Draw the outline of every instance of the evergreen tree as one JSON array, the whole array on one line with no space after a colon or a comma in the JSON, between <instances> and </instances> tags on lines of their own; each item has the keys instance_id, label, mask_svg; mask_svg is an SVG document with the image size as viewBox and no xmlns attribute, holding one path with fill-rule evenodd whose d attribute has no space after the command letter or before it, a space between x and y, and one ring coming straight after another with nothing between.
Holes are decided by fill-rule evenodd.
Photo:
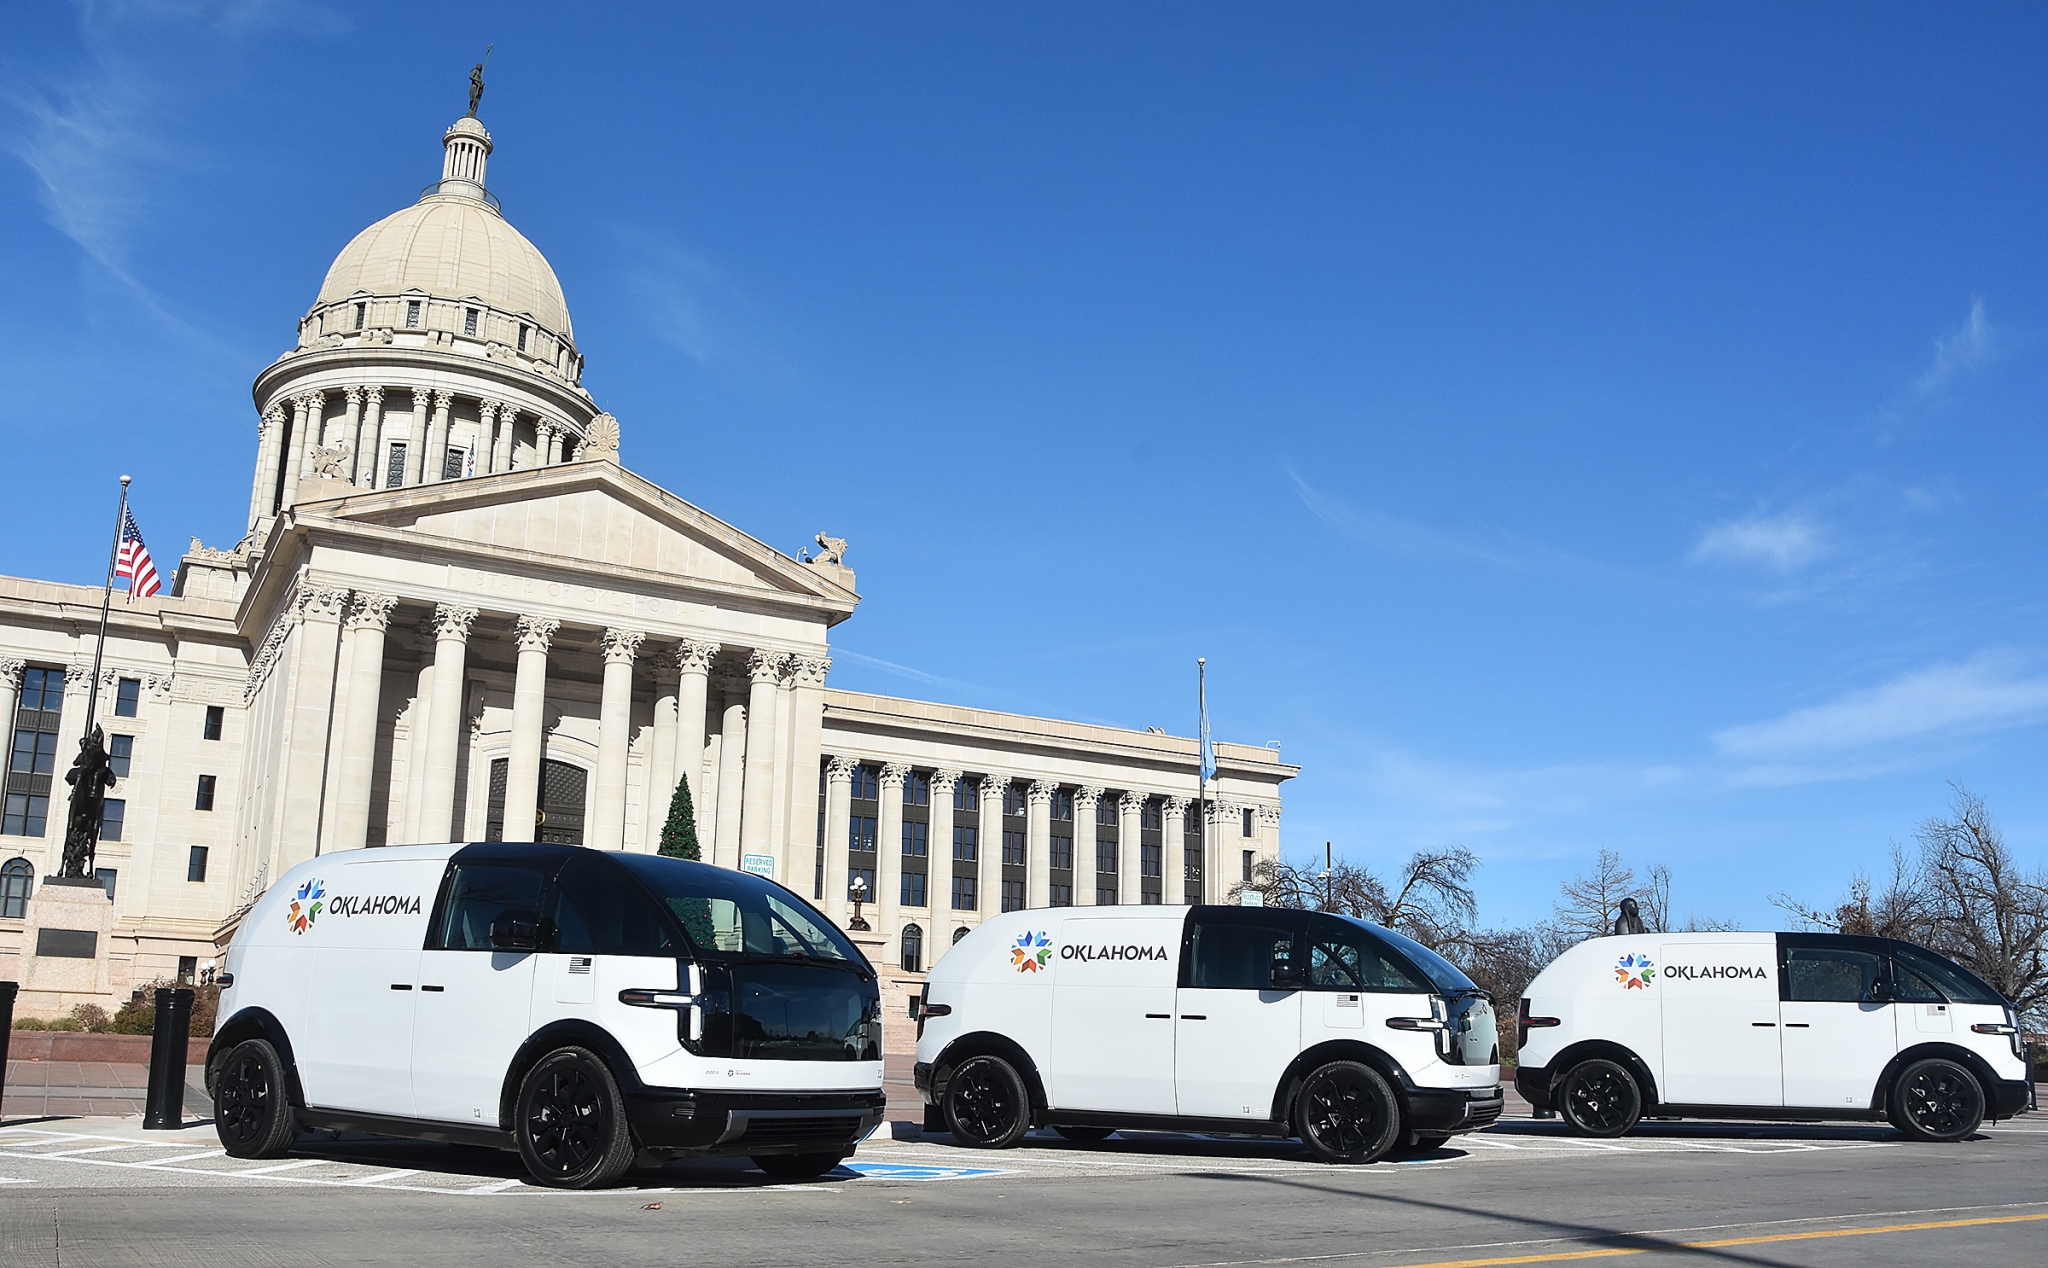
<instances>
[{"instance_id":1,"label":"evergreen tree","mask_svg":"<svg viewBox=\"0 0 2048 1268\"><path fill-rule=\"evenodd\" d=\"M658 853L663 856L693 860L701 859L693 806L688 779L680 779L677 784L660 839Z\"/></svg>"}]
</instances>

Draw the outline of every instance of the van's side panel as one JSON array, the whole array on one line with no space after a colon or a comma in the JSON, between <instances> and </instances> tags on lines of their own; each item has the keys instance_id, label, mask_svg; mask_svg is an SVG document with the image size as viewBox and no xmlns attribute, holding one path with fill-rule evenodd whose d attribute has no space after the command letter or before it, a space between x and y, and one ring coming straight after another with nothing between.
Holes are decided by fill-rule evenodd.
<instances>
[{"instance_id":1,"label":"van's side panel","mask_svg":"<svg viewBox=\"0 0 2048 1268\"><path fill-rule=\"evenodd\" d=\"M1663 1061L1659 1092L1663 1101L1686 1104L1775 1107L1782 1104L1780 1007L1775 946L1751 938L1724 942L1666 941L1658 947L1654 983L1647 993L1662 998Z\"/></svg>"},{"instance_id":2,"label":"van's side panel","mask_svg":"<svg viewBox=\"0 0 2048 1268\"><path fill-rule=\"evenodd\" d=\"M321 870L326 908L304 935L313 950L307 1017L295 1046L307 1105L399 1116L413 1114L410 1062L418 967L429 912L445 865L438 859L389 860L372 855Z\"/></svg>"},{"instance_id":3,"label":"van's side panel","mask_svg":"<svg viewBox=\"0 0 2048 1268\"><path fill-rule=\"evenodd\" d=\"M1051 1107L1165 1115L1174 1114L1174 1005L1183 919L1178 909L1171 916L1087 915L1066 918L1052 944L1052 1058L1044 1080Z\"/></svg>"}]
</instances>

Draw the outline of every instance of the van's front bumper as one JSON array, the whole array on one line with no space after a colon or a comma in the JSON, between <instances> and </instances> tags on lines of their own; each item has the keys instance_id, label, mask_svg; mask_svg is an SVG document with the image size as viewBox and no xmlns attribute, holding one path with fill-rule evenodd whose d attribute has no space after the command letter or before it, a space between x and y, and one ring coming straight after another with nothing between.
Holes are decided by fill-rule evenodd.
<instances>
[{"instance_id":1,"label":"van's front bumper","mask_svg":"<svg viewBox=\"0 0 2048 1268\"><path fill-rule=\"evenodd\" d=\"M2032 1101L2032 1084L2030 1080L1999 1080L1987 1088L1989 1103L1987 1117L1995 1120L2007 1119L2029 1111Z\"/></svg>"},{"instance_id":2,"label":"van's front bumper","mask_svg":"<svg viewBox=\"0 0 2048 1268\"><path fill-rule=\"evenodd\" d=\"M1428 1088L1404 1088L1401 1093L1404 1113L1403 1126L1408 1131L1429 1134L1453 1134L1483 1128L1498 1120L1504 1110L1504 1093L1499 1084L1484 1088L1438 1089Z\"/></svg>"},{"instance_id":3,"label":"van's front bumper","mask_svg":"<svg viewBox=\"0 0 2048 1268\"><path fill-rule=\"evenodd\" d=\"M738 1093L650 1087L628 1095L628 1119L639 1148L712 1155L756 1155L849 1152L882 1121L887 1100L884 1091L811 1093L785 1092Z\"/></svg>"}]
</instances>

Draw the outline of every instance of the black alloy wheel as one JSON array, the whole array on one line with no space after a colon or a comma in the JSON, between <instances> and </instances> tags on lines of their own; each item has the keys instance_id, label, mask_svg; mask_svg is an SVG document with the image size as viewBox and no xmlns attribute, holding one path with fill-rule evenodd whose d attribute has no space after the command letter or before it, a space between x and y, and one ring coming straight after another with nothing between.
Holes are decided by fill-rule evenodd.
<instances>
[{"instance_id":1,"label":"black alloy wheel","mask_svg":"<svg viewBox=\"0 0 2048 1268\"><path fill-rule=\"evenodd\" d=\"M772 1178L786 1180L813 1179L835 1170L844 1156L836 1152L821 1153L752 1156L751 1160L755 1166Z\"/></svg>"},{"instance_id":2,"label":"black alloy wheel","mask_svg":"<svg viewBox=\"0 0 2048 1268\"><path fill-rule=\"evenodd\" d=\"M1096 1126L1056 1125L1053 1130L1063 1138L1076 1143L1098 1143L1107 1139L1114 1134L1116 1129Z\"/></svg>"},{"instance_id":3,"label":"black alloy wheel","mask_svg":"<svg viewBox=\"0 0 2048 1268\"><path fill-rule=\"evenodd\" d=\"M1635 1078L1622 1066L1612 1061L1596 1059L1579 1063L1567 1073L1558 1090L1557 1101L1560 1116L1573 1134L1596 1137L1617 1137L1626 1133L1640 1120L1643 1106L1641 1090Z\"/></svg>"},{"instance_id":4,"label":"black alloy wheel","mask_svg":"<svg viewBox=\"0 0 2048 1268\"><path fill-rule=\"evenodd\" d=\"M1965 1138L1976 1132L1983 1119L1985 1100L1981 1087L1968 1070L1953 1061L1937 1058L1918 1061L1903 1072L1893 1092L1893 1122L1909 1137L1928 1142L1954 1142Z\"/></svg>"},{"instance_id":5,"label":"black alloy wheel","mask_svg":"<svg viewBox=\"0 0 2048 1268\"><path fill-rule=\"evenodd\" d=\"M997 1056L972 1056L955 1069L947 1082L943 1106L954 1139L975 1148L999 1149L1014 1146L1030 1127L1030 1095L1020 1075L1010 1063Z\"/></svg>"},{"instance_id":6,"label":"black alloy wheel","mask_svg":"<svg viewBox=\"0 0 2048 1268\"><path fill-rule=\"evenodd\" d=\"M215 1075L213 1093L215 1129L227 1155L240 1158L272 1158L282 1156L297 1135L296 1118L287 1096L283 1063L275 1048L266 1040L256 1039L237 1044L223 1059Z\"/></svg>"},{"instance_id":7,"label":"black alloy wheel","mask_svg":"<svg viewBox=\"0 0 2048 1268\"><path fill-rule=\"evenodd\" d=\"M1392 1089L1377 1071L1357 1061L1336 1061L1317 1068L1303 1084L1295 1105L1296 1131L1318 1162L1355 1164L1373 1162L1391 1150L1400 1138L1400 1110Z\"/></svg>"},{"instance_id":8,"label":"black alloy wheel","mask_svg":"<svg viewBox=\"0 0 2048 1268\"><path fill-rule=\"evenodd\" d=\"M606 1187L617 1182L632 1164L634 1153L618 1086L601 1059L587 1049L568 1046L545 1055L522 1078L515 1109L515 1139L524 1164L537 1182L554 1187L582 1189Z\"/></svg>"}]
</instances>

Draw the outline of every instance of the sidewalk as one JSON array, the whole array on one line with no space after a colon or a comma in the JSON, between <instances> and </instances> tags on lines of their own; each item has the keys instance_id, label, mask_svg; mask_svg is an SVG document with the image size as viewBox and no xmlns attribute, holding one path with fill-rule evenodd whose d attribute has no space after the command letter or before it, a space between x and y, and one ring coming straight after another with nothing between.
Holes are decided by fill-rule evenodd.
<instances>
[{"instance_id":1,"label":"sidewalk","mask_svg":"<svg viewBox=\"0 0 2048 1268\"><path fill-rule=\"evenodd\" d=\"M148 1036L92 1035L61 1032L12 1031L4 1095L0 1099L0 1118L11 1121L62 1115L141 1116L145 1111L150 1041ZM211 1104L203 1089L203 1063L208 1041L202 1039L189 1042L184 1109L187 1116L211 1117Z\"/></svg>"}]
</instances>

